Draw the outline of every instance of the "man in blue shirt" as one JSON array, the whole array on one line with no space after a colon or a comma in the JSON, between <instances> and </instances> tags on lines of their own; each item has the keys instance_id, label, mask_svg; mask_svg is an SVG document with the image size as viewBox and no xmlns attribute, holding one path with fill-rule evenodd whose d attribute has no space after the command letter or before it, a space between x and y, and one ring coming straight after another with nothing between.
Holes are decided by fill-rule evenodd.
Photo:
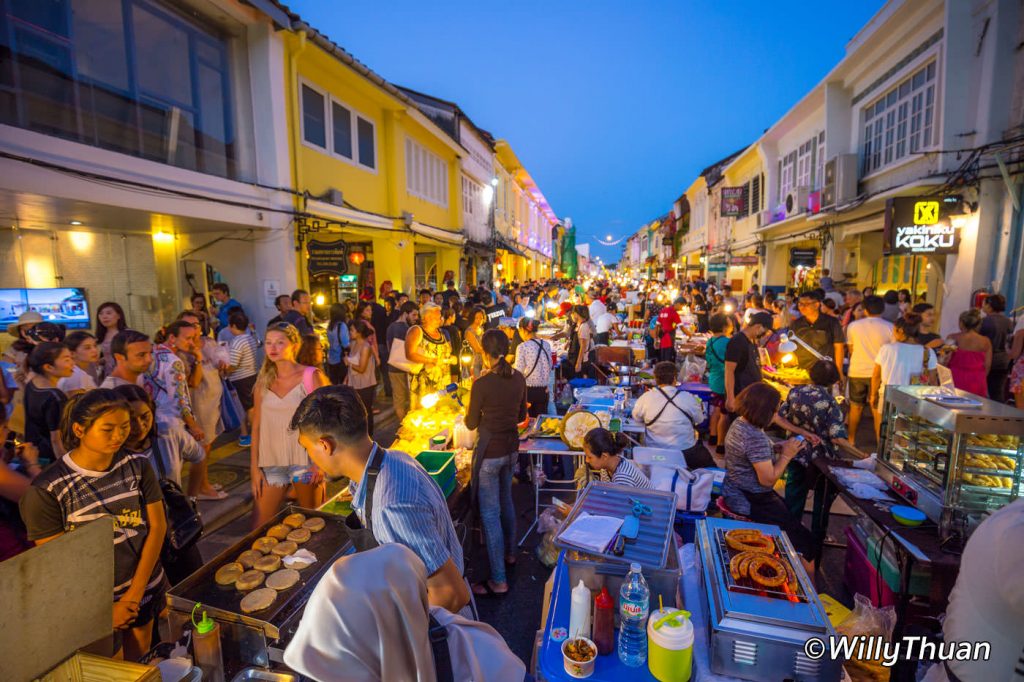
<instances>
[{"instance_id":1,"label":"man in blue shirt","mask_svg":"<svg viewBox=\"0 0 1024 682\"><path fill-rule=\"evenodd\" d=\"M228 318L229 314L232 309L242 309L241 304L230 296L230 291L228 283L218 282L211 285L211 295L217 303L218 335L218 339L222 332L226 334L229 327L229 322Z\"/></svg>"},{"instance_id":2,"label":"man in blue shirt","mask_svg":"<svg viewBox=\"0 0 1024 682\"><path fill-rule=\"evenodd\" d=\"M355 390L347 386L326 386L318 389L304 398L292 417L290 428L299 432L299 441L315 464L333 481L348 477L353 495L352 505L364 530L352 534L360 551L376 544L399 543L408 547L426 564L428 602L457 614L469 603L469 590L463 578L463 553L442 491L418 463L405 453L384 450L368 436L366 411ZM369 545L359 546L365 540L366 530L373 534Z\"/></svg>"}]
</instances>

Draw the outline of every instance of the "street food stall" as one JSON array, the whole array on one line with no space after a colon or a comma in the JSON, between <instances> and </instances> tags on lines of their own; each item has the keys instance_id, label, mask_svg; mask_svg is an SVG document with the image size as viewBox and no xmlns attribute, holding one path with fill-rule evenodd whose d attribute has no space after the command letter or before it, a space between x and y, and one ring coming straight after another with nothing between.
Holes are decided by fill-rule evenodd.
<instances>
[{"instance_id":1,"label":"street food stall","mask_svg":"<svg viewBox=\"0 0 1024 682\"><path fill-rule=\"evenodd\" d=\"M294 635L313 589L337 559L354 551L343 517L318 510L303 509L289 505L270 521L250 533L206 563L201 569L168 591L169 622L172 637L178 638L191 626L193 609L198 605L220 626L220 639L226 679L250 667L269 668L282 663L284 651Z\"/></svg>"},{"instance_id":2,"label":"street food stall","mask_svg":"<svg viewBox=\"0 0 1024 682\"><path fill-rule=\"evenodd\" d=\"M833 682L842 678L842 660L810 660L804 653L804 643L813 637L827 638L836 634L828 613L785 534L778 527L721 519L698 520L696 543L678 547L673 535L674 498L668 492L636 490L630 487L594 482L581 495L554 542L563 548L552 578L549 605L536 645L537 674L550 681L573 679L581 663L589 667L589 678L596 681L666 679L654 673L668 660L678 677L723 682L735 680L797 679ZM601 641L597 600L608 593L618 606L623 583L633 562L639 565L649 590L646 608L652 616L647 624L648 663L638 668L627 667L615 650L598 646L588 661L577 661L564 654L574 640ZM590 514L611 518L629 516L639 504L651 514L640 514L637 539L624 543L624 553L574 546L573 522ZM672 619L691 637L659 636L651 631ZM589 620L575 618L582 588L584 605L590 602ZM624 522L615 535L627 534Z\"/></svg>"}]
</instances>

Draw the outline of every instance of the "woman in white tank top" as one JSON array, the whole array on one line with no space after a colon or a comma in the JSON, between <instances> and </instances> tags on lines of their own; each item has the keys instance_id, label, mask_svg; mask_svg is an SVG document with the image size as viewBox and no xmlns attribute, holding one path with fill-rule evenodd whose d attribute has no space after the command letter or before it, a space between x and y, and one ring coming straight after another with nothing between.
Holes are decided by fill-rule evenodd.
<instances>
[{"instance_id":1,"label":"woman in white tank top","mask_svg":"<svg viewBox=\"0 0 1024 682\"><path fill-rule=\"evenodd\" d=\"M254 500L253 529L269 521L279 510L290 485L294 487L298 505L312 509L323 503L324 484L322 474L314 468L305 451L299 443L297 433L289 428L291 418L303 398L315 389L331 383L321 370L298 364L295 359L301 340L298 330L288 323L277 323L268 328L264 341L265 359L255 384L251 456L251 477ZM308 482L292 481L296 477L309 476L311 471L314 477Z\"/></svg>"}]
</instances>

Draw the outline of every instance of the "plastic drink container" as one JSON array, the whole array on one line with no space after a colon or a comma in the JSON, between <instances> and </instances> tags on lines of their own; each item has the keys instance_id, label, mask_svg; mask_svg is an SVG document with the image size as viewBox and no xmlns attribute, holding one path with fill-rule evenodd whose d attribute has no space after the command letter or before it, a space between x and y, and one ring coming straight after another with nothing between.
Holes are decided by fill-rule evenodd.
<instances>
[{"instance_id":1,"label":"plastic drink container","mask_svg":"<svg viewBox=\"0 0 1024 682\"><path fill-rule=\"evenodd\" d=\"M630 667L639 667L647 660L647 637L644 631L648 616L650 592L642 573L641 564L631 562L630 571L624 580L620 589L619 611L620 615L620 629L618 645L618 655L623 664Z\"/></svg>"},{"instance_id":2,"label":"plastic drink container","mask_svg":"<svg viewBox=\"0 0 1024 682\"><path fill-rule=\"evenodd\" d=\"M694 631L688 612L674 609L659 609L652 612L647 626L648 646L648 666L652 675L661 682L688 682L692 673L692 650L694 638Z\"/></svg>"}]
</instances>

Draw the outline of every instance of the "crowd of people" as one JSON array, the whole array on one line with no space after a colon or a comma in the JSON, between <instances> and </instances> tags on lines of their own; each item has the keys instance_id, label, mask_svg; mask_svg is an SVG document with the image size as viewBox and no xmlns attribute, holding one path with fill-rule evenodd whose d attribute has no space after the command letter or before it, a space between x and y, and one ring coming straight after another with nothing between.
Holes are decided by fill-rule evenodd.
<instances>
[{"instance_id":1,"label":"crowd of people","mask_svg":"<svg viewBox=\"0 0 1024 682\"><path fill-rule=\"evenodd\" d=\"M152 335L130 328L120 305L106 301L97 308L95 331L67 330L29 311L7 329L14 340L4 353L10 381L0 382L5 456L0 471L0 560L48 541L103 513L116 517L114 619L129 658L146 652L165 589L203 564L195 544L168 551L164 497L174 491L199 500L220 500L227 494L208 479L207 464L217 436L237 429L239 446L249 448L254 529L274 517L290 494L302 507L315 508L324 502L326 480L345 477L352 482L355 509L369 549L379 544L403 544L423 564L395 580L421 584L426 605L468 618L470 597L508 593L507 569L516 562L512 477L526 473L518 454L518 423L548 412L555 381L596 375L601 369L597 351L619 337L641 338L655 364L653 387L637 399L631 417L645 425L649 446L679 449L691 470L725 463L723 503L729 512L786 529L799 553L811 557L811 538L800 522L808 492L815 485L812 458L856 450L858 430L867 406L877 435L885 386L938 382L938 366L946 366L954 386L997 400L1024 400L1024 328L1005 315L1006 300L997 294L959 316L960 332L943 339L936 331L934 306L898 291L838 290L824 277L822 289L781 293L752 289L743 295L699 278L677 286L555 280L456 290L454 283L406 294L388 286L362 290L358 301L334 302L318 322L305 289L277 298L278 314L260 335L226 283L212 285L212 307L203 295ZM428 477L400 453L386 451L373 440L378 394L388 395L399 420L454 383L470 386L464 424L478 433L472 476L490 570L489 578L469 586L465 581L462 551L443 500ZM624 436L596 428L584 438L586 462L595 477L642 488L653 484L627 456ZM704 352L712 401L707 406L679 387L678 334L708 334ZM806 369L811 382L791 389L785 399L762 375L764 361ZM566 354L560 363L538 331L543 321L561 326L548 340L566 339ZM697 428L708 416L711 422L706 446ZM767 437L771 428L791 434L780 443ZM798 343L791 360L781 349L788 339ZM785 500L771 492L785 475ZM300 665L318 665L307 650Z\"/></svg>"}]
</instances>

